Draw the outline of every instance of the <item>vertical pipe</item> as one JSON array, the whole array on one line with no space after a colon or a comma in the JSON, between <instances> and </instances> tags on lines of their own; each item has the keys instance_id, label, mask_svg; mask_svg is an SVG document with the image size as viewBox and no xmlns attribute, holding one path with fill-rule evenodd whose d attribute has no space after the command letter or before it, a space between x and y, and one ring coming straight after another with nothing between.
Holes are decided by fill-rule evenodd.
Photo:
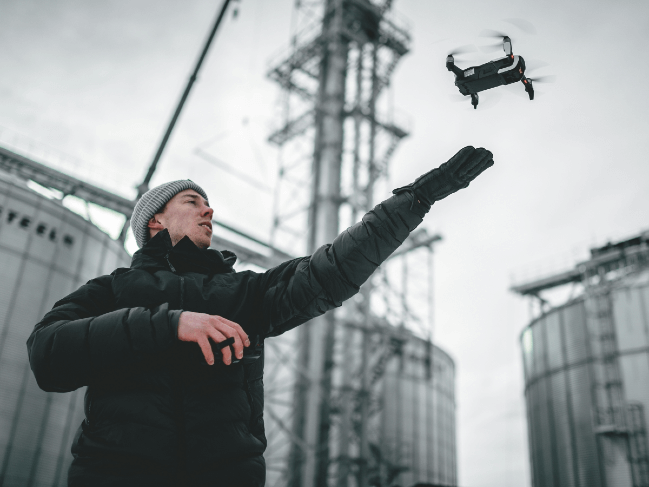
<instances>
[{"instance_id":1,"label":"vertical pipe","mask_svg":"<svg viewBox=\"0 0 649 487\"><path fill-rule=\"evenodd\" d=\"M353 390L352 385L352 371L342 366L342 388L340 396L340 406L341 410L338 452L339 456L337 487L347 487L351 464L349 453L352 425ZM361 160L360 153L361 131L361 117L363 60L363 44L357 46L355 99L354 106L354 137L352 179L352 191L355 198L360 193L360 183L359 176ZM349 337L343 341L343 357L351 357L354 341ZM358 200L354 200L351 211L351 217L352 223L357 221L359 214L362 210ZM356 331L349 329L350 334Z\"/></svg>"},{"instance_id":2,"label":"vertical pipe","mask_svg":"<svg viewBox=\"0 0 649 487\"><path fill-rule=\"evenodd\" d=\"M348 42L342 37L343 23L343 0L326 0L322 37L325 49L320 66L320 84L315 110L315 140L313 170L314 178L310 217L310 228L308 252L313 253L319 246L331 242L337 236L339 228L340 189L343 134L345 86L348 50ZM329 460L330 398L332 378L335 325L335 314L331 311L302 326L299 333L300 365L311 380L299 379L296 390L294 433L310 447L308 451L299 451L299 446L293 445L290 485L309 487L326 485Z\"/></svg>"},{"instance_id":3,"label":"vertical pipe","mask_svg":"<svg viewBox=\"0 0 649 487\"><path fill-rule=\"evenodd\" d=\"M430 356L428 357L430 366L428 378L432 379L434 368L434 348L433 344L434 336L434 282L433 280L434 276L433 247L431 243L428 249L428 253L427 257L428 261L428 294L427 298L428 312L428 341L430 344Z\"/></svg>"},{"instance_id":4,"label":"vertical pipe","mask_svg":"<svg viewBox=\"0 0 649 487\"><path fill-rule=\"evenodd\" d=\"M412 383L412 388L413 392L412 397L412 415L411 419L412 423L412 437L411 441L413 446L411 452L412 459L411 460L411 468L413 476L412 480L414 481L418 480L419 474L419 429L421 425L419 415L419 396L421 389L422 382L417 374L417 370L419 363L413 364ZM416 354L419 343L413 340L414 349Z\"/></svg>"},{"instance_id":5,"label":"vertical pipe","mask_svg":"<svg viewBox=\"0 0 649 487\"><path fill-rule=\"evenodd\" d=\"M364 286L365 294L362 304L365 306L363 336L361 355L361 383L360 406L361 418L359 473L359 487L366 487L368 479L368 464L369 456L368 433L369 405L369 377L367 363L369 356L369 309L370 289L369 282ZM376 178L375 157L375 142L377 128L375 119L378 78L377 79L378 49L378 43L374 42L372 46L371 87L371 97L369 101L370 125L368 170L369 168L369 178L366 193L367 204L371 205L373 201L373 186Z\"/></svg>"},{"instance_id":6,"label":"vertical pipe","mask_svg":"<svg viewBox=\"0 0 649 487\"><path fill-rule=\"evenodd\" d=\"M322 111L321 126L316 129L322 132L320 151L320 169L322 177L313 199L321 204L320 211L315 215L314 238L314 247L331 242L339 233L339 210L342 201L340 195L342 157L344 138L344 108L348 51L349 47L342 34L344 22L343 0L334 0L333 23L329 32L328 45L328 56L323 96L316 111L318 113ZM322 339L314 342L315 346L322 346L320 393L318 400L316 448L314 482L317 487L326 487L327 483L329 462L329 436L331 425L331 391L334 365L333 358L336 328L335 313L331 311L322 317L324 322L319 329L325 333Z\"/></svg>"},{"instance_id":7,"label":"vertical pipe","mask_svg":"<svg viewBox=\"0 0 649 487\"><path fill-rule=\"evenodd\" d=\"M407 253L400 257L402 261L402 288L401 293L402 317L408 317L408 302L407 298L408 290L408 270Z\"/></svg>"}]
</instances>

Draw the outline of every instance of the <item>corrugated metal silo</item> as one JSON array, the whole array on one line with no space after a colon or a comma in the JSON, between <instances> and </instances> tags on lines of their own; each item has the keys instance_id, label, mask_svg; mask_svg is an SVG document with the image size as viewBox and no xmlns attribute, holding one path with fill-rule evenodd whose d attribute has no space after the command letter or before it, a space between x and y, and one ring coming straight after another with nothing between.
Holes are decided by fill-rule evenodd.
<instances>
[{"instance_id":1,"label":"corrugated metal silo","mask_svg":"<svg viewBox=\"0 0 649 487\"><path fill-rule=\"evenodd\" d=\"M67 394L45 393L38 388L28 363L26 341L34 326L56 301L94 277L112 272L117 267L130 265L130 258L119 242L113 240L95 226L62 206L58 201L48 199L30 190L23 181L0 171L0 486L66 486L67 468L71 460L70 446L75 432L83 418L83 389Z\"/></svg>"},{"instance_id":2,"label":"corrugated metal silo","mask_svg":"<svg viewBox=\"0 0 649 487\"><path fill-rule=\"evenodd\" d=\"M388 363L382 381L380 424L380 445L385 463L384 467L403 471L393 480L400 485L413 485L417 482L451 486L457 483L455 413L455 366L450 356L440 348L427 341L417 337L406 330L399 330L402 341L395 358Z\"/></svg>"},{"instance_id":3,"label":"corrugated metal silo","mask_svg":"<svg viewBox=\"0 0 649 487\"><path fill-rule=\"evenodd\" d=\"M646 425L649 403L649 271L644 270L621 277L609 282L602 278L599 284L586 288L585 294L545 313L525 328L521 336L525 376L525 392L527 407L533 486L579 487L649 487L649 463Z\"/></svg>"}]
</instances>

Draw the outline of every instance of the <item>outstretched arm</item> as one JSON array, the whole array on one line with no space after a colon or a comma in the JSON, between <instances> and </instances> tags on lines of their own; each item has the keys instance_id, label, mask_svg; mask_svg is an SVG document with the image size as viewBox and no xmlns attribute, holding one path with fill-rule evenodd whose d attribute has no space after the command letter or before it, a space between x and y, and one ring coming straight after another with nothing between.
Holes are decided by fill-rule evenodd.
<instances>
[{"instance_id":1,"label":"outstretched arm","mask_svg":"<svg viewBox=\"0 0 649 487\"><path fill-rule=\"evenodd\" d=\"M461 150L447 162L418 178L414 183L394 190L394 195L381 203L364 215L361 221L341 233L332 243L320 247L312 256L287 262L263 274L261 288L263 292L259 320L262 325L261 334L265 336L276 336L334 308L357 293L360 287L389 255L394 252L420 223L432 204L465 187L483 171L493 164L492 153L482 148L476 149L469 146Z\"/></svg>"}]
</instances>

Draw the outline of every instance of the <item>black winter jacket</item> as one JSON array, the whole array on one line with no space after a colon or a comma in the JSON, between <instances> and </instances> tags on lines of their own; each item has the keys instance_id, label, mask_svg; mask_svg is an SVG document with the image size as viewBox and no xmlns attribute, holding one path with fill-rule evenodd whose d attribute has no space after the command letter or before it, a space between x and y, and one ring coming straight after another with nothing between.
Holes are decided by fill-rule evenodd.
<instances>
[{"instance_id":1,"label":"black winter jacket","mask_svg":"<svg viewBox=\"0 0 649 487\"><path fill-rule=\"evenodd\" d=\"M387 199L365 215L362 221L344 231L330 244L319 248L312 256L290 260L264 273L233 271L234 253L198 249L187 236L173 247L165 229L133 255L132 266L92 280L57 303L35 327L27 343L31 367L39 385L44 391L67 392L86 386L85 416L72 445L74 459L69 470L68 486L263 486L265 482L263 404L263 357L226 366L221 361L207 367L197 344L177 340L177 326L182 310L219 315L240 324L253 341L257 337L261 348L266 337L276 336L330 310L358 292L360 286L422 220L429 207L414 200L412 194L403 193Z\"/></svg>"}]
</instances>

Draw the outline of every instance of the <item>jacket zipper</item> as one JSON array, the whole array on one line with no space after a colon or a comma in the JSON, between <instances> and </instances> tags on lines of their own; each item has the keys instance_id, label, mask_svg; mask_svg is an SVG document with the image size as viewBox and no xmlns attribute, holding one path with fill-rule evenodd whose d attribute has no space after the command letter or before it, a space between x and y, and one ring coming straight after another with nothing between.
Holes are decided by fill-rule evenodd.
<instances>
[{"instance_id":1,"label":"jacket zipper","mask_svg":"<svg viewBox=\"0 0 649 487\"><path fill-rule=\"evenodd\" d=\"M169 253L165 254L165 259L172 273L177 274L180 280L180 290L179 309L183 310L182 309L184 304L184 277L180 276L177 272L175 268L171 263L169 259Z\"/></svg>"},{"instance_id":2,"label":"jacket zipper","mask_svg":"<svg viewBox=\"0 0 649 487\"><path fill-rule=\"evenodd\" d=\"M172 372L172 380L173 388L172 395L176 412L176 423L178 430L178 467L176 480L179 485L185 485L186 456L185 445L184 423L182 401L181 381L177 369ZM171 272L178 276L180 280L179 299L179 309L182 310L184 303L184 277L178 275L176 270L169 260L169 252L164 256Z\"/></svg>"},{"instance_id":3,"label":"jacket zipper","mask_svg":"<svg viewBox=\"0 0 649 487\"><path fill-rule=\"evenodd\" d=\"M168 252L165 256L165 258L169 267L172 272L176 274L176 270L172 264L171 263L169 259L169 254Z\"/></svg>"},{"instance_id":4,"label":"jacket zipper","mask_svg":"<svg viewBox=\"0 0 649 487\"><path fill-rule=\"evenodd\" d=\"M88 413L86 419L88 427L90 427L91 423L91 418L90 420L91 414L91 410L92 400L89 394L88 401Z\"/></svg>"},{"instance_id":5,"label":"jacket zipper","mask_svg":"<svg viewBox=\"0 0 649 487\"><path fill-rule=\"evenodd\" d=\"M180 276L180 292L179 309L183 310L184 300L184 277Z\"/></svg>"}]
</instances>

